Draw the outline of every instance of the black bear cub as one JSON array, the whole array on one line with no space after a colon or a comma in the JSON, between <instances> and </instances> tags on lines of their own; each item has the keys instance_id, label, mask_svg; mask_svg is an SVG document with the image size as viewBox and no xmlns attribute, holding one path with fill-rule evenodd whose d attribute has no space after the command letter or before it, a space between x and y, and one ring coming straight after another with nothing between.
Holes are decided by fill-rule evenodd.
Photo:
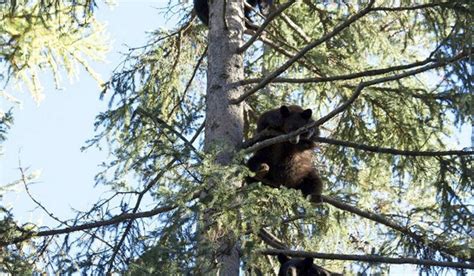
<instances>
[{"instance_id":1,"label":"black bear cub","mask_svg":"<svg viewBox=\"0 0 474 276\"><path fill-rule=\"evenodd\" d=\"M321 202L321 196L323 184L315 167L313 161L313 151L315 144L311 139L312 136L319 134L317 128L297 136L288 142L279 143L266 147L255 152L253 156L248 160L247 165L251 171L256 173L255 178L248 179L248 181L260 181L264 184L269 186L276 187L284 186L288 188L300 189L305 197L310 196L311 202ZM311 109L304 110L302 107L295 105L285 106L267 111L261 115L257 122L257 128L256 135L261 135L260 140L267 139L282 134L289 133L300 128L309 123L313 122Z\"/></svg>"},{"instance_id":2,"label":"black bear cub","mask_svg":"<svg viewBox=\"0 0 474 276\"><path fill-rule=\"evenodd\" d=\"M258 7L260 11L264 14L268 12L269 7L273 4L273 0L246 0L247 5L245 5L244 10L244 14L247 20L252 23L251 17L252 9ZM194 0L194 9L199 19L207 26L209 25L209 7L208 0ZM251 26L247 24L247 28Z\"/></svg>"},{"instance_id":3,"label":"black bear cub","mask_svg":"<svg viewBox=\"0 0 474 276\"><path fill-rule=\"evenodd\" d=\"M303 259L295 258L289 259L286 255L282 254L278 254L278 259L281 265L278 275L281 276L293 275L304 276L330 276L331 273L322 269L318 269L318 267L313 264L313 258L307 258Z\"/></svg>"}]
</instances>

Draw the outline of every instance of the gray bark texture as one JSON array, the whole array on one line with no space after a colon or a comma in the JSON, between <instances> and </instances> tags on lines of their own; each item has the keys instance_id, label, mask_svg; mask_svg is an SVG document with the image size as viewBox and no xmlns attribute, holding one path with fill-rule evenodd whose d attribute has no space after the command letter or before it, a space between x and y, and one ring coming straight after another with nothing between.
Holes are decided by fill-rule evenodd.
<instances>
[{"instance_id":1,"label":"gray bark texture","mask_svg":"<svg viewBox=\"0 0 474 276\"><path fill-rule=\"evenodd\" d=\"M243 79L244 74L243 67L243 55L238 53L238 49L243 43L244 22L243 17L243 0L210 0L210 16L208 40L208 61L205 130L205 150L210 150L213 146L224 147L217 156L216 163L226 165L232 160L234 151L241 142L243 137L243 128L244 122L242 104L236 105L230 104L230 100L242 95L242 87L232 87L231 84ZM237 246L233 237L223 239L216 245L219 249L216 258L219 267L218 275L238 275L240 258ZM238 186L242 183L227 183L233 188ZM208 191L212 194L212 188Z\"/></svg>"}]
</instances>

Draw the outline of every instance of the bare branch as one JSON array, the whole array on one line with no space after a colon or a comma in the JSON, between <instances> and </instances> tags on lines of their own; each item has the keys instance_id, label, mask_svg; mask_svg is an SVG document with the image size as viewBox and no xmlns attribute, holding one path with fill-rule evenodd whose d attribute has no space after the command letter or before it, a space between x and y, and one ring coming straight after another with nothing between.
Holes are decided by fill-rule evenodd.
<instances>
[{"instance_id":1,"label":"bare branch","mask_svg":"<svg viewBox=\"0 0 474 276\"><path fill-rule=\"evenodd\" d=\"M462 150L438 151L420 151L402 150L372 146L361 144L345 141L338 140L325 137L316 137L312 139L316 142L353 148L366 151L377 153L383 153L396 155L413 156L426 156L430 157L454 155L459 156L470 155L474 155L474 151Z\"/></svg>"},{"instance_id":2,"label":"bare branch","mask_svg":"<svg viewBox=\"0 0 474 276\"><path fill-rule=\"evenodd\" d=\"M455 262L449 262L429 260L424 259L408 258L394 258L386 257L375 255L366 255L344 254L332 254L313 252L302 251L298 251L275 249L268 249L260 251L262 254L269 255L274 255L283 254L288 256L304 258L308 257L313 258L319 259L338 260L346 260L363 262L376 263L404 264L412 264L428 266L433 266L454 268L467 269L474 269L474 264L469 263Z\"/></svg>"},{"instance_id":3,"label":"bare branch","mask_svg":"<svg viewBox=\"0 0 474 276\"><path fill-rule=\"evenodd\" d=\"M446 248L444 244L436 241L431 241L426 237L418 234L412 231L408 228L388 219L381 215L362 210L356 207L351 205L335 199L331 197L322 195L323 202L324 202L329 204L337 208L357 215L376 222L398 231L403 234L411 238L418 243L438 251L442 253L448 254L457 258L461 260L467 260L464 256L460 255L458 251L450 248ZM473 261L470 258L469 261Z\"/></svg>"},{"instance_id":4,"label":"bare branch","mask_svg":"<svg viewBox=\"0 0 474 276\"><path fill-rule=\"evenodd\" d=\"M336 27L329 33L320 38L315 40L309 44L305 47L299 52L285 63L274 71L268 75L258 84L254 87L248 91L244 93L239 97L230 101L233 104L238 104L245 100L249 96L253 94L265 86L289 68L293 64L302 57L309 51L323 43L327 41L338 34L343 30L348 27L353 23L371 11L371 9L375 1L371 0L366 8L361 10Z\"/></svg>"}]
</instances>

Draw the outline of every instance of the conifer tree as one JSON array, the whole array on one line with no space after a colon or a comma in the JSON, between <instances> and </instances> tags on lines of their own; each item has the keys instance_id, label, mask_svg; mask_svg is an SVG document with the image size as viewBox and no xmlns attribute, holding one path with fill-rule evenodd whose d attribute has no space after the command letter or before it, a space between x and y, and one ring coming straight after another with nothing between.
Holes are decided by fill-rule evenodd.
<instances>
[{"instance_id":1,"label":"conifer tree","mask_svg":"<svg viewBox=\"0 0 474 276\"><path fill-rule=\"evenodd\" d=\"M100 146L102 141L108 142L113 158L97 176L97 183L109 186L113 194L101 200L85 212L53 229L20 228L1 237L1 244L10 250L27 245L32 247L31 258L39 258L44 266L36 268L62 273L79 271L92 274L123 273L134 275L215 274L236 276L239 271L252 274L276 274L279 265L273 256L282 253L294 257L313 257L319 269L339 273L387 273L393 264L416 264L420 271L431 273L453 268L462 273L474 268L470 241L472 213L471 196L474 181L472 149L456 149L451 136L473 119L472 70L472 7L468 1L347 1L339 3L289 0L276 2L267 16L253 15L258 30L245 29L242 0L210 1L209 28L200 23L188 4L176 29L157 31L146 46L132 50L106 84L106 93L110 93L110 108L97 116L97 136L90 140L88 146ZM241 185L250 172L243 164L252 152L271 144L286 141L311 127L320 127L319 147L315 152L318 167L325 184L322 204L314 204L303 198L299 191L283 188L277 189L256 183ZM257 116L265 111L283 104L296 104L313 109L315 122L303 129L256 143L253 135Z\"/></svg>"}]
</instances>

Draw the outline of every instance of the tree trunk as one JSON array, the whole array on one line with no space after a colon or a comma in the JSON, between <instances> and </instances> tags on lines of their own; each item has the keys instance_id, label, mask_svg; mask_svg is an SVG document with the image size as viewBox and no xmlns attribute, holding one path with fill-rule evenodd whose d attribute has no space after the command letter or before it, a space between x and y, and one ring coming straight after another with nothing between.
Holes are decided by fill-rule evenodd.
<instances>
[{"instance_id":1,"label":"tree trunk","mask_svg":"<svg viewBox=\"0 0 474 276\"><path fill-rule=\"evenodd\" d=\"M222 147L215 162L224 165L228 164L233 158L233 151L243 138L243 111L242 104L232 105L228 101L239 96L242 92L242 88L228 85L243 79L243 55L237 51L242 42L244 28L243 15L243 2L239 0L210 0L210 17L208 42L209 46L208 53L207 89L206 102L205 141L205 151L210 150L212 146ZM239 253L236 245L233 238L223 238L217 245L218 251L215 258L219 266L218 275L239 275ZM233 189L241 183L228 183Z\"/></svg>"}]
</instances>

